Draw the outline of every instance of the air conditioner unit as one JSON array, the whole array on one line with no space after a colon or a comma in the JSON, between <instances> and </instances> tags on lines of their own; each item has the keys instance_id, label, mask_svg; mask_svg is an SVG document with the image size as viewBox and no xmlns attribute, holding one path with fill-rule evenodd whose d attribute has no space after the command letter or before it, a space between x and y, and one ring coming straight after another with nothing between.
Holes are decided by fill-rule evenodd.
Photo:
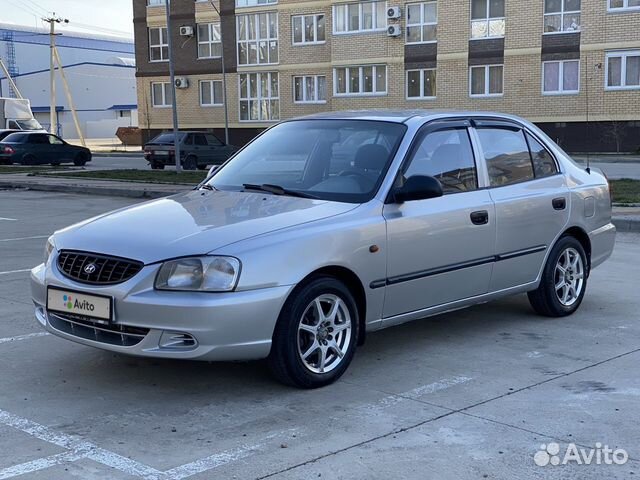
<instances>
[{"instance_id":1,"label":"air conditioner unit","mask_svg":"<svg viewBox=\"0 0 640 480\"><path fill-rule=\"evenodd\" d=\"M179 31L180 35L182 36L186 36L190 37L194 35L194 28L191 26L180 26Z\"/></svg>"},{"instance_id":2,"label":"air conditioner unit","mask_svg":"<svg viewBox=\"0 0 640 480\"><path fill-rule=\"evenodd\" d=\"M389 7L387 10L387 18L390 19L397 19L401 17L401 9L398 5L393 7Z\"/></svg>"},{"instance_id":3,"label":"air conditioner unit","mask_svg":"<svg viewBox=\"0 0 640 480\"><path fill-rule=\"evenodd\" d=\"M401 27L397 25L389 25L387 29L387 35L391 37L399 37L401 34Z\"/></svg>"},{"instance_id":4,"label":"air conditioner unit","mask_svg":"<svg viewBox=\"0 0 640 480\"><path fill-rule=\"evenodd\" d=\"M184 77L176 77L175 80L175 87L179 89L185 89L189 87L189 82L188 78Z\"/></svg>"}]
</instances>

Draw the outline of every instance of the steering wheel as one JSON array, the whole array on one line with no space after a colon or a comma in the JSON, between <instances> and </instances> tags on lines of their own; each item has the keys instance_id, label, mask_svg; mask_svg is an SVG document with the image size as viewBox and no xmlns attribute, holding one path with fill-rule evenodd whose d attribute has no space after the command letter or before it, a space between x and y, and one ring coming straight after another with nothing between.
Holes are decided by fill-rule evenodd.
<instances>
[{"instance_id":1,"label":"steering wheel","mask_svg":"<svg viewBox=\"0 0 640 480\"><path fill-rule=\"evenodd\" d=\"M346 170L342 171L337 175L340 176L355 176L366 179L366 180L371 181L371 180L367 175L360 171L351 169L353 170Z\"/></svg>"}]
</instances>

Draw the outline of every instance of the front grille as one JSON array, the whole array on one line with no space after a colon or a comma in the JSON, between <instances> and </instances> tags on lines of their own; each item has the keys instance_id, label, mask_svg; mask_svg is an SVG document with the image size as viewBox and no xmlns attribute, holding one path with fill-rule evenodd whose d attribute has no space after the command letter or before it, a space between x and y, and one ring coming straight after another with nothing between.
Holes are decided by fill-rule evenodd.
<instances>
[{"instance_id":1,"label":"front grille","mask_svg":"<svg viewBox=\"0 0 640 480\"><path fill-rule=\"evenodd\" d=\"M108 344L127 347L134 346L141 342L148 333L149 329L116 324L104 324L76 316L58 313L48 312L48 319L51 326L57 330L81 338Z\"/></svg>"},{"instance_id":2,"label":"front grille","mask_svg":"<svg viewBox=\"0 0 640 480\"><path fill-rule=\"evenodd\" d=\"M143 263L133 260L123 258L107 256L84 252L68 251L63 250L60 253L57 260L58 267L62 274L69 278L79 282L94 285L111 285L121 283L135 276L143 267ZM90 264L94 266L89 272L85 271Z\"/></svg>"}]
</instances>

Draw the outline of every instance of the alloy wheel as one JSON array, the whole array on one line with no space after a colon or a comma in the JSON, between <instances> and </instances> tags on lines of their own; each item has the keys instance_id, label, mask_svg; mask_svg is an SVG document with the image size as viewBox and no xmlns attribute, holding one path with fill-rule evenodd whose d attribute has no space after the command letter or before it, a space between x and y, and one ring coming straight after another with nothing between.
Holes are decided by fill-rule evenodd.
<instances>
[{"instance_id":1,"label":"alloy wheel","mask_svg":"<svg viewBox=\"0 0 640 480\"><path fill-rule=\"evenodd\" d=\"M575 249L570 247L564 250L559 257L555 267L554 276L554 282L556 295L561 304L565 306L571 306L578 300L584 287L584 264L580 253Z\"/></svg>"},{"instance_id":2,"label":"alloy wheel","mask_svg":"<svg viewBox=\"0 0 640 480\"><path fill-rule=\"evenodd\" d=\"M298 324L297 346L300 359L306 368L314 373L328 373L340 365L348 350L351 342L352 324L351 316L347 305L339 296L331 294L324 294L315 298L306 308Z\"/></svg>"}]
</instances>

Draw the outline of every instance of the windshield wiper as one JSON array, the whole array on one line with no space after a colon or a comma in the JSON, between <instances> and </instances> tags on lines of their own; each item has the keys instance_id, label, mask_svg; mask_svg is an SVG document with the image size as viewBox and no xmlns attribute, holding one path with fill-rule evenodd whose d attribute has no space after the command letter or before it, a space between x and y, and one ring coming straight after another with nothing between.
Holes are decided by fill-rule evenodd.
<instances>
[{"instance_id":1,"label":"windshield wiper","mask_svg":"<svg viewBox=\"0 0 640 480\"><path fill-rule=\"evenodd\" d=\"M278 185L268 184L251 184L245 183L243 185L244 189L249 190L255 190L267 192L277 195L284 195L297 197L304 198L317 199L318 197L312 195L307 193L294 190L290 190Z\"/></svg>"}]
</instances>

